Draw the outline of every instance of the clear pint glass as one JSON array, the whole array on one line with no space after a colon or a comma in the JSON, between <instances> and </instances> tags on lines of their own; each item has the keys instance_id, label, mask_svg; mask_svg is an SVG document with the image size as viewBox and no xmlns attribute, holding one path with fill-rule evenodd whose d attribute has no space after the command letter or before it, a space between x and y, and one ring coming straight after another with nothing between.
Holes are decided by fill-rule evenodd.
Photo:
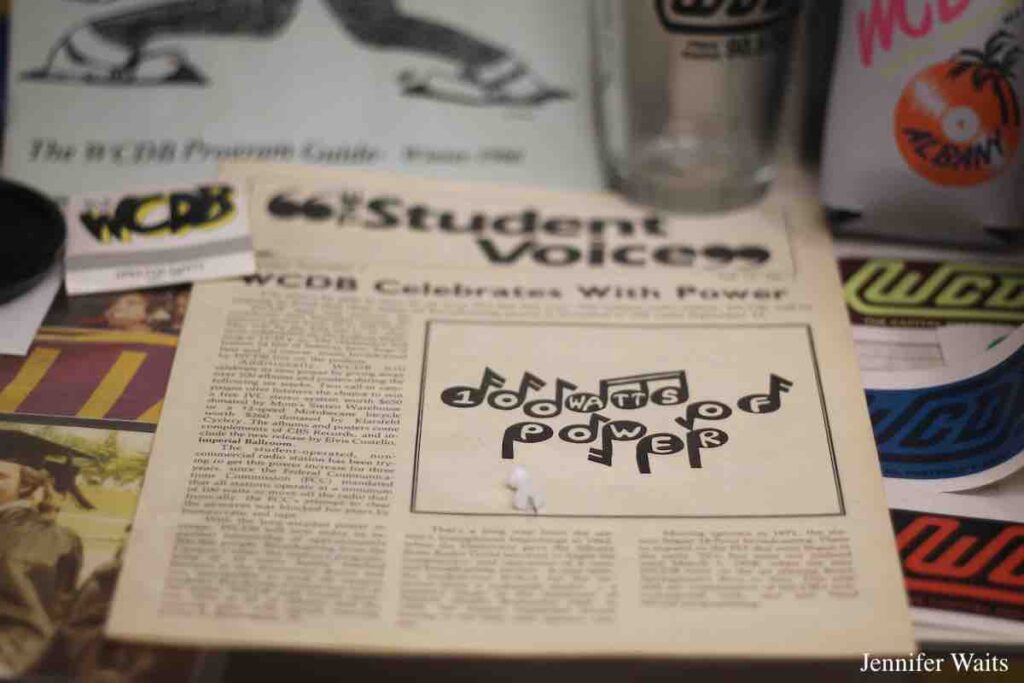
<instances>
[{"instance_id":1,"label":"clear pint glass","mask_svg":"<svg viewBox=\"0 0 1024 683\"><path fill-rule=\"evenodd\" d=\"M724 210L754 201L764 193L774 176L774 150L798 0L598 0L593 17L597 110L605 160L613 185L636 201L672 211L701 212Z\"/></svg>"}]
</instances>

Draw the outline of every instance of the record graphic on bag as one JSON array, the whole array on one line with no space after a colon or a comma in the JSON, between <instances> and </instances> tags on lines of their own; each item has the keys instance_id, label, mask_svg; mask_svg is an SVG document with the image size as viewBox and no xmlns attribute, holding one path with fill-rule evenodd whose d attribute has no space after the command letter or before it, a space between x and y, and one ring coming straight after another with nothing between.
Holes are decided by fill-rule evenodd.
<instances>
[{"instance_id":1,"label":"record graphic on bag","mask_svg":"<svg viewBox=\"0 0 1024 683\"><path fill-rule=\"evenodd\" d=\"M1023 51L1008 32L999 30L989 38L981 50L968 48L959 50L952 58L929 66L915 74L906 85L896 106L894 122L897 145L906 163L922 177L940 185L965 187L983 183L1000 174L1012 162L1020 140L1021 115L1012 70Z\"/></svg>"}]
</instances>

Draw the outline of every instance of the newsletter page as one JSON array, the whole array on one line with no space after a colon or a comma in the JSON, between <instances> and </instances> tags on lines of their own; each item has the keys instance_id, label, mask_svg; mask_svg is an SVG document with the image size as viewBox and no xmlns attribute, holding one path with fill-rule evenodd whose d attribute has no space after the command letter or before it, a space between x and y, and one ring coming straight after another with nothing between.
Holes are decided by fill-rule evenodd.
<instances>
[{"instance_id":1,"label":"newsletter page","mask_svg":"<svg viewBox=\"0 0 1024 683\"><path fill-rule=\"evenodd\" d=\"M260 271L244 280L196 286L109 627L116 637L163 642L308 648L365 652L509 655L854 655L912 650L910 624L879 469L828 236L815 205L797 192L778 194L759 207L707 222L660 215L608 195L559 193L376 175L233 167L227 173L248 183Z\"/></svg>"}]
</instances>

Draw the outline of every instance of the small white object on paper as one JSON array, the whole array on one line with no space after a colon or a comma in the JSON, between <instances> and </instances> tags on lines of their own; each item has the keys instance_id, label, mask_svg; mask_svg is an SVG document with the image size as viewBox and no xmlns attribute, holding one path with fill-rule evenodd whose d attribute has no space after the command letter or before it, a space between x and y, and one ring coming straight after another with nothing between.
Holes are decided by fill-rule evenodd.
<instances>
[{"instance_id":1,"label":"small white object on paper","mask_svg":"<svg viewBox=\"0 0 1024 683\"><path fill-rule=\"evenodd\" d=\"M212 182L166 188L135 190L126 193L72 197L65 211L68 230L68 247L65 259L67 292L71 294L129 290L251 274L255 271L255 261L244 196L230 183Z\"/></svg>"},{"instance_id":2,"label":"small white object on paper","mask_svg":"<svg viewBox=\"0 0 1024 683\"><path fill-rule=\"evenodd\" d=\"M532 511L535 515L544 505L544 499L542 494L534 485L526 468L521 465L517 465L508 476L507 483L508 487L514 490L513 507L521 511Z\"/></svg>"},{"instance_id":3,"label":"small white object on paper","mask_svg":"<svg viewBox=\"0 0 1024 683\"><path fill-rule=\"evenodd\" d=\"M36 334L60 287L61 279L61 264L54 264L41 281L29 291L10 301L0 304L0 354L23 356L27 353Z\"/></svg>"},{"instance_id":4,"label":"small white object on paper","mask_svg":"<svg viewBox=\"0 0 1024 683\"><path fill-rule=\"evenodd\" d=\"M518 490L529 482L529 475L525 467L521 465L516 465L508 476L507 483L508 487L514 490Z\"/></svg>"}]
</instances>

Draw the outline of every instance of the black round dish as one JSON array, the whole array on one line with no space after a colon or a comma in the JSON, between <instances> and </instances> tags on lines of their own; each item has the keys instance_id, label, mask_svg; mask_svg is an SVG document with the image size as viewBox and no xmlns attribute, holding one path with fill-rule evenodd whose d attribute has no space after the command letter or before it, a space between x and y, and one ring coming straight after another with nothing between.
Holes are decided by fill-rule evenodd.
<instances>
[{"instance_id":1,"label":"black round dish","mask_svg":"<svg viewBox=\"0 0 1024 683\"><path fill-rule=\"evenodd\" d=\"M0 303L11 300L32 289L42 278L60 255L66 239L66 227L61 211L55 203L39 193L24 186L0 179Z\"/></svg>"}]
</instances>

